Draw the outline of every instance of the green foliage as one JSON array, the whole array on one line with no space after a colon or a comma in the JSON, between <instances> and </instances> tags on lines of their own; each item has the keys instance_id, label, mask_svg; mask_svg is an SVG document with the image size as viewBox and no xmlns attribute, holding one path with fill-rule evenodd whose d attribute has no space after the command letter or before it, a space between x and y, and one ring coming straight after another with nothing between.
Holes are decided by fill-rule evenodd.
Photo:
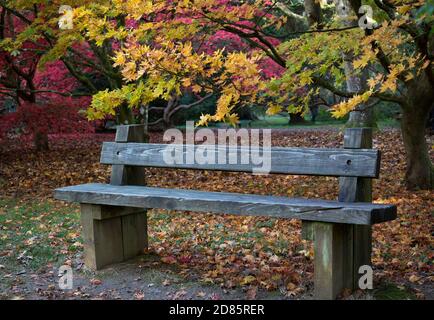
<instances>
[{"instance_id":1,"label":"green foliage","mask_svg":"<svg viewBox=\"0 0 434 320\"><path fill-rule=\"evenodd\" d=\"M392 103L385 102L381 102L375 106L374 109L375 119L379 121L386 121L397 118L401 111L401 107L399 105Z\"/></svg>"},{"instance_id":2,"label":"green foliage","mask_svg":"<svg viewBox=\"0 0 434 320\"><path fill-rule=\"evenodd\" d=\"M212 97L193 107L182 112L178 112L173 119L174 124L179 125L183 125L187 121L196 121L203 114L214 114L216 110L217 96L212 96ZM198 99L191 94L184 94L180 101L180 104L189 104L194 102Z\"/></svg>"},{"instance_id":3,"label":"green foliage","mask_svg":"<svg viewBox=\"0 0 434 320\"><path fill-rule=\"evenodd\" d=\"M422 20L426 23L431 25L430 34L431 37L434 37L434 0L426 0L426 2L422 7L417 10L417 14L418 18Z\"/></svg>"}]
</instances>

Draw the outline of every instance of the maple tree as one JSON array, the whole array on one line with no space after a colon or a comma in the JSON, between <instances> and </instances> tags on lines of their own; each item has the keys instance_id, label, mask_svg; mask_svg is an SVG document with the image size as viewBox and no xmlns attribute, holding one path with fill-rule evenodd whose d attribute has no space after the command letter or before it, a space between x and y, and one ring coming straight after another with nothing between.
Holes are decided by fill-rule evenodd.
<instances>
[{"instance_id":1,"label":"maple tree","mask_svg":"<svg viewBox=\"0 0 434 320\"><path fill-rule=\"evenodd\" d=\"M377 1L372 4L383 13L377 16L379 27L364 30L353 24L348 26L348 22L360 19L353 13L358 12L362 1L349 1L346 7L336 3L336 13L326 21L321 21L321 4L310 1L304 2L309 30L296 32L299 36L280 44L271 40L279 36L266 30L272 24L277 31L287 19L306 20L286 8L283 15L271 15L277 2L255 1L235 5L226 1L184 1L176 2L156 1L152 7L148 1L117 1L106 10L124 14L129 19L141 22L129 32L110 24L104 33L91 30L99 39L115 35L125 43L116 54L115 65L120 68L125 80L130 83L115 92L104 92L96 95L89 113L91 118L97 118L111 112L120 104L126 102L133 107L150 102L158 97L169 98L171 92L180 93L182 88L193 87L193 92L211 92L216 89L220 92L216 114L202 116L198 124L205 125L211 121L226 121L233 124L239 121L233 107L243 103L264 102L258 92L264 91L277 102L268 104L268 114L280 112L284 108L293 113L303 112L321 87L346 99L333 107L333 116L341 117L349 112L360 113L376 100L392 102L400 105L403 111L402 130L408 161L406 180L409 188L433 188L433 168L429 158L423 128L432 104L433 84L432 55L429 51L432 17L420 13L429 4L419 1L403 3L399 1L385 5ZM194 41L199 35L206 38L216 30L222 30L238 35L259 51L250 54L251 58L243 52L225 54L218 50L211 55L201 50ZM285 69L283 75L272 80L265 91L257 64L264 55ZM358 78L361 85L350 87L351 83L347 78ZM85 9L77 9L77 16L89 18ZM310 88L304 96L295 93L306 87ZM339 11L342 7L347 9L344 20ZM93 25L85 20L81 25L87 28ZM212 81L214 89L206 82L213 77ZM363 75L369 75L369 80L363 79ZM348 64L348 55L353 58ZM266 16L267 22L260 22ZM364 125L359 121L355 125Z\"/></svg>"},{"instance_id":2,"label":"maple tree","mask_svg":"<svg viewBox=\"0 0 434 320\"><path fill-rule=\"evenodd\" d=\"M63 101L63 103L47 104L42 105L40 104L26 102L21 104L16 112L5 114L0 124L0 139L16 135L32 135L34 139L34 143L37 150L43 151L48 149L48 134L61 134L94 133L94 126L84 117L80 115L81 104L79 104L75 101ZM65 98L70 100L72 98Z\"/></svg>"},{"instance_id":3,"label":"maple tree","mask_svg":"<svg viewBox=\"0 0 434 320\"><path fill-rule=\"evenodd\" d=\"M12 51L2 50L0 47L0 90L1 94L12 98L19 103L20 99L27 101L34 102L36 101L34 90L35 88L34 79L37 66L40 57L35 52L37 47L29 43L25 43L22 47L23 54L16 50ZM15 37L18 32L23 28L18 21L9 15L5 9L1 7L0 16L0 41L4 41L5 38L11 37Z\"/></svg>"},{"instance_id":4,"label":"maple tree","mask_svg":"<svg viewBox=\"0 0 434 320\"><path fill-rule=\"evenodd\" d=\"M37 10L32 11L14 12L2 3L0 7L0 98L8 97L14 101L18 111L3 115L0 122L0 139L21 135L31 135L34 139L34 144L37 150L48 150L48 133L69 132L75 127L79 132L84 125L89 131L91 127L89 123L83 125L83 118L76 114L78 110L72 100L64 98L72 96L71 91L77 86L77 82L70 74L63 64L55 62L46 65L45 70L37 70L42 58L50 44L47 38L36 37L28 28L28 23L33 19L37 19ZM76 103L82 106L85 100L80 99ZM67 115L70 120L65 120Z\"/></svg>"},{"instance_id":5,"label":"maple tree","mask_svg":"<svg viewBox=\"0 0 434 320\"><path fill-rule=\"evenodd\" d=\"M402 108L403 116L401 124L407 158L406 181L409 188L432 188L434 184L434 170L430 159L423 129L433 106L434 95L433 56L433 11L434 5L432 1L368 1L375 15L371 17L358 14L363 1L336 0L333 5L307 0L303 2L306 19L298 15L280 1L268 2L268 8L277 8L283 11L288 22L292 20L305 25L308 29L294 30L288 34L294 38L274 46L267 37L281 38L281 34L271 34L267 28L274 20L265 22L265 27L256 21L254 25L234 23L231 17L223 14L210 20L218 23L221 27L249 40L251 45L260 49L276 63L285 68L284 74L269 83L267 93L275 98L277 103L270 103L268 109L269 114L277 113L285 109L292 113L306 111L314 98L319 95L319 88L323 88L334 94L343 98L341 102L335 105L332 112L335 117L341 117L351 112L349 125L358 126L372 125L372 106L379 101L393 102ZM360 28L359 23L363 26L370 22L373 28ZM281 21L275 18L276 29ZM300 95L306 88L310 88L307 93Z\"/></svg>"},{"instance_id":6,"label":"maple tree","mask_svg":"<svg viewBox=\"0 0 434 320\"><path fill-rule=\"evenodd\" d=\"M373 9L376 25L372 28L360 29L357 22L362 17L356 16L363 1L341 0L333 4L311 0L296 2L258 0L241 2L222 0L187 0L179 1L157 0L108 1L63 1L74 7L74 29L60 30L54 27L58 20L56 2L43 7L38 16L21 35L21 43L33 37L53 40L51 48L44 53L41 64L60 59L80 82L90 88L89 93L94 95L88 114L89 119L101 119L109 115L120 116L121 123L134 122L133 116L140 109L146 123L148 109L156 99L164 99L170 103L186 92L193 92L199 101L211 95L218 96L216 114L204 114L197 124L205 125L213 121L225 121L234 125L238 122L237 108L254 104L267 104L269 115L286 110L294 114L304 114L322 88L342 98L333 108L332 114L339 118L350 112L356 125L365 125L367 118L354 116L368 114L377 101L386 101L400 105L403 111L402 130L407 156L407 169L406 180L410 188L432 188L434 179L423 130L433 99L432 32L432 1L373 0L367 2ZM107 77L109 84L100 92L77 64L77 61ZM219 31L234 38L220 47L212 43ZM10 8L31 10L27 1L6 1ZM90 55L80 54L77 44ZM167 108L169 114L174 110L183 110L174 108ZM41 5L44 1L34 1L34 5ZM267 76L274 78L267 82Z\"/></svg>"},{"instance_id":7,"label":"maple tree","mask_svg":"<svg viewBox=\"0 0 434 320\"><path fill-rule=\"evenodd\" d=\"M8 96L14 99L18 109L18 115L6 115L1 117L2 138L15 135L16 133L33 135L36 149L46 149L48 145L48 134L59 133L59 126L47 126L47 115L51 117L51 124L55 121L56 114L51 111L71 107L70 111L66 110L62 113L57 113L58 122L66 126L62 132L73 132L73 127L80 133L82 129L81 117L77 112L89 105L89 96L106 87L110 88L119 86L122 82L116 82L122 75L110 71L114 69L109 61L109 56L91 43L81 41L78 34L65 34L59 38L58 31L59 11L60 3L54 2L47 4L43 1L37 1L33 3L26 1L0 1L0 8L1 18L0 59L4 62L0 66L0 98ZM19 110L40 110L43 106L47 111L31 112L29 117ZM77 122L69 126L64 120L63 115L70 115L70 122ZM26 121L32 117L32 121ZM22 127L26 123L26 128Z\"/></svg>"},{"instance_id":8,"label":"maple tree","mask_svg":"<svg viewBox=\"0 0 434 320\"><path fill-rule=\"evenodd\" d=\"M285 101L285 95L297 103L308 104L309 96L316 93L318 89L314 86L305 97L289 96L296 89L311 84L323 87L340 96L348 98L333 107L333 116L340 117L350 112L364 113L369 106L377 100L392 102L401 106L403 117L401 123L402 132L407 158L406 182L409 188L433 188L434 173L425 138L424 128L434 99L434 79L432 59L433 22L432 15L424 14L425 10L432 10L433 4L422 1L374 1L375 10L382 14L377 14L378 26L372 29L360 29L357 24L359 18L355 15L361 5L361 1L339 1L336 7L340 11L339 6L350 9L342 20L341 13L325 27L333 31L327 32L323 29L316 30L284 43L281 47L282 51L287 53L287 68L284 75L270 84L270 88L281 101ZM363 120L355 125L364 125ZM348 24L342 26L343 19ZM352 89L348 84L355 84Z\"/></svg>"}]
</instances>

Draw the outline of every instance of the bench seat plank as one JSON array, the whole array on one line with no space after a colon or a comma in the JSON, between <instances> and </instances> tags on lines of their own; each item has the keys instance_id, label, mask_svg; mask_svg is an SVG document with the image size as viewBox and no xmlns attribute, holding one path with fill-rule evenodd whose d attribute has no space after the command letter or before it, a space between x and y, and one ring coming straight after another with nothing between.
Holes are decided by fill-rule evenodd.
<instances>
[{"instance_id":1,"label":"bench seat plank","mask_svg":"<svg viewBox=\"0 0 434 320\"><path fill-rule=\"evenodd\" d=\"M207 170L217 170L239 172L253 172L258 166L253 164L249 156L251 151L248 147L217 145L189 145L134 143L124 143L104 142L101 154L101 164L108 164L188 169ZM268 173L325 176L365 177L378 178L380 163L380 150L370 149L293 148L281 147L271 147L267 156L271 159ZM216 162L210 163L199 163L195 162L187 163L187 154L194 155L206 152L212 154ZM178 163L168 163L165 159L166 154L179 154L182 161ZM259 148L261 154L266 149ZM243 163L243 155L248 157ZM232 163L231 159L237 160Z\"/></svg>"},{"instance_id":2,"label":"bench seat plank","mask_svg":"<svg viewBox=\"0 0 434 320\"><path fill-rule=\"evenodd\" d=\"M180 210L241 215L261 216L339 223L370 225L396 219L396 207L392 205L365 203L346 203L333 201L310 199L298 199L283 197L220 192L208 192L204 191L136 186L117 186L106 184L85 184L55 189L55 198L60 200L83 203L103 205Z\"/></svg>"}]
</instances>

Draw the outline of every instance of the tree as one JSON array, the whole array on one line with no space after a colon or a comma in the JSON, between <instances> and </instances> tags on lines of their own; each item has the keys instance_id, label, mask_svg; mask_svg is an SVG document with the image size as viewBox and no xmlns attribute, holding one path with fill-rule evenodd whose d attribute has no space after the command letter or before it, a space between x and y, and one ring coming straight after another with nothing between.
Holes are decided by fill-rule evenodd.
<instances>
[{"instance_id":1,"label":"tree","mask_svg":"<svg viewBox=\"0 0 434 320\"><path fill-rule=\"evenodd\" d=\"M267 3L262 1L248 2L236 5L228 1L197 1L169 2L159 1L157 7L143 6L143 10L138 10L139 3L144 4L148 1L136 1L115 10L121 10L129 18L158 16L166 22L149 19L124 38L129 45L118 51L116 65L121 68L126 80L136 81L146 74L147 79L138 86L142 92L141 101L144 94L170 95L170 91L179 90L181 83L196 83L198 92L205 87L203 72L210 67L199 50L191 45L193 37L199 35L204 37L217 30L223 30L237 35L285 69L285 74L269 83L268 94L277 101L269 104L269 113L278 113L284 108L293 113L306 111L313 96L319 93L319 86L347 99L333 107L333 116L340 117L367 103L369 99L398 103L403 108L402 132L408 160L406 181L409 188L432 188L433 171L422 129L427 118L433 98L432 54L429 50L432 17L417 13L425 9L422 2L384 2L375 1L376 10L382 13L376 17L380 26L373 29L362 29L350 21L360 19L351 14L359 11L361 1L350 1L351 8L344 26L336 13L330 14L328 20L316 24L308 30L297 31L281 36L279 26L289 20L306 21L280 2ZM232 82L225 82L236 74L221 76L222 70L215 69L209 74L218 76L213 81L223 93L220 97L216 115L204 115L199 123L204 125L210 121L236 121L232 106L236 105L242 96ZM252 70L261 58L250 60L243 58L243 63L233 61L244 55L218 53L212 57L212 66L236 66ZM107 93L96 96L91 113L102 109L110 100ZM139 47L140 39L150 39L158 31L159 36L153 42L154 47ZM318 10L307 5L306 10L311 23L318 18ZM127 86L118 98L132 96L138 89ZM256 93L264 87L257 81L255 90L248 90L243 93L256 97ZM253 77L259 76L257 70L246 75L246 84L251 86ZM294 93L306 87L312 88L303 97ZM293 38L280 44L271 41L279 37ZM352 87L351 77L361 84ZM285 14L270 14L277 9ZM230 64L224 61L230 56ZM363 83L365 75L370 78ZM204 67L200 71L197 66Z\"/></svg>"},{"instance_id":2,"label":"tree","mask_svg":"<svg viewBox=\"0 0 434 320\"><path fill-rule=\"evenodd\" d=\"M433 172L423 129L431 109L434 96L433 55L429 48L432 44L433 24L432 16L417 15L419 11L424 9L423 3L415 2L404 4L374 1L378 11L383 13L377 17L379 26L373 29L362 30L356 26L343 28L338 23L329 25L330 32L320 31L309 33L283 44L282 48L291 55L287 60L289 67L284 76L272 83L275 94L282 95L282 90L291 91L307 84L314 84L325 88L347 99L334 107L333 115L340 117L366 103L371 99L393 102L399 104L404 112L401 124L403 139L407 155L406 183L409 188L432 188L434 179ZM349 71L361 80L368 74L369 78L354 91L344 85ZM349 1L354 13L359 11L361 1ZM350 67L342 58L342 53L353 56ZM353 19L359 19L353 15Z\"/></svg>"},{"instance_id":3,"label":"tree","mask_svg":"<svg viewBox=\"0 0 434 320\"><path fill-rule=\"evenodd\" d=\"M0 43L3 43L0 47L0 94L12 97L18 105L22 101L35 102L36 100L34 79L40 56L37 52L38 47L44 45L41 43L23 42L20 50L15 49L11 50L4 49L6 40L16 38L24 28L23 24L14 16L3 7L0 7Z\"/></svg>"},{"instance_id":4,"label":"tree","mask_svg":"<svg viewBox=\"0 0 434 320\"><path fill-rule=\"evenodd\" d=\"M234 124L238 121L237 108L255 103L267 103L269 114L287 111L294 114L304 113L322 88L343 99L333 107L333 115L339 118L352 111L352 115L361 114L378 101L384 101L399 104L403 110L402 131L407 157L406 181L409 188L432 188L434 178L423 130L433 100L432 1L406 0L368 1L374 10L377 27L361 29L356 21L367 18L358 12L363 2L354 0L345 0L345 8L350 5L351 9L342 21L339 5L323 3L319 6L315 1L296 2L256 0L241 2L225 0L135 0L117 1L81 1L74 3L74 22L77 27L70 31L55 31L56 41L46 56L61 59L68 66L71 50L78 39L85 41L103 68L101 74L116 73L116 85L95 94L87 115L91 119L99 119L119 112L130 115L132 110L146 109L156 98L168 101L190 90L200 99L212 94L218 96L216 114L204 114L198 123L204 125L212 121L225 121ZM203 44L208 43L214 34L223 31L242 39L242 45L229 52L224 49L205 49ZM265 73L260 66L267 59L282 69L265 85ZM52 11L46 10L45 19L38 19L38 34L45 38L48 31L41 27L41 21L52 21ZM25 6L24 1L17 1L21 6ZM306 95L298 93L307 89ZM76 69L69 67L71 74ZM90 65L88 59L82 59ZM85 79L76 78L85 83Z\"/></svg>"},{"instance_id":5,"label":"tree","mask_svg":"<svg viewBox=\"0 0 434 320\"><path fill-rule=\"evenodd\" d=\"M347 99L334 107L334 115L339 118L349 112L352 125L369 125L371 121L372 106L380 100L398 104L403 108L402 133L407 157L406 183L409 189L420 188L432 188L434 183L434 171L429 156L423 129L432 106L434 92L432 55L433 37L433 1L374 1L370 3L374 8L379 25L376 29L360 29L357 22L363 19L362 23L366 24L366 15L354 15L360 11L362 1L344 1L336 2L337 15L333 15L326 23L321 20L321 10L311 1L304 1L307 23L312 29L292 32L303 35L281 44L278 50L270 44L267 36L280 37L275 33L271 34L266 25L257 22L253 25L240 23L229 15L220 15L208 19L223 28L244 38L252 45L264 51L273 61L288 68L285 75L270 85L279 103L284 103L291 98L295 103L285 107L291 112L296 113L300 108L300 103L307 109L312 97L318 93L319 86ZM275 1L263 10L269 12L276 6L290 19L297 21L303 21L301 17L279 1ZM293 95L296 90L307 85L313 85L314 89L307 96L297 97ZM280 112L282 106L270 104L269 111ZM342 11L343 7L348 10L342 22Z\"/></svg>"},{"instance_id":6,"label":"tree","mask_svg":"<svg viewBox=\"0 0 434 320\"><path fill-rule=\"evenodd\" d=\"M81 127L76 124L67 125L61 115L67 114L71 117L71 122L78 121L77 115L73 116L70 112L56 113L51 111L56 105L60 108L68 106L74 107L76 105L64 98L82 94L73 94L72 92L77 86L77 81L70 74L67 68L59 61L52 63L45 63L45 70L38 69L45 53L50 49L50 38L37 36L37 29L28 28L32 20L37 20L39 12L36 7L31 10L15 11L4 2L0 2L0 96L12 97L18 107L18 113L5 116L1 118L2 136L5 137L12 130L26 134L32 134L34 141L34 145L37 150L48 150L48 133L60 132L53 124L56 114L59 122L67 128L74 126ZM74 101L79 104L85 103L85 98ZM44 106L48 109L44 111L39 110ZM47 122L47 118L52 119ZM76 108L72 109L77 112Z\"/></svg>"},{"instance_id":7,"label":"tree","mask_svg":"<svg viewBox=\"0 0 434 320\"><path fill-rule=\"evenodd\" d=\"M80 104L70 98L64 98L62 102L56 101L52 104L47 103L43 104L39 104L27 102L22 103L16 112L3 115L0 124L0 139L6 139L10 136L32 136L37 151L44 151L48 149L48 134L67 134L90 133L94 132L94 128L92 124L88 122L86 118L79 114Z\"/></svg>"},{"instance_id":8,"label":"tree","mask_svg":"<svg viewBox=\"0 0 434 320\"><path fill-rule=\"evenodd\" d=\"M120 69L127 84L120 89L103 91L94 96L93 102L88 114L91 119L99 119L108 114L114 114L117 108L124 104L137 109L143 106L147 106L153 101L160 98L168 100L180 95L184 90L190 90L197 95L199 100L211 94L218 93L217 111L215 115L205 115L201 118L203 123L210 121L227 121L234 124L239 120L233 110L236 105L256 101L258 88L263 87L256 61L260 58L241 52L225 52L219 49L209 53L202 44L210 34L200 31L202 27L199 20L192 19L196 15L192 11L188 16L183 14L189 7L182 2L175 6L169 6L163 1L147 5L141 1L131 1L127 3L114 3L104 8L110 17L121 15L134 26L127 31L125 27L107 23L104 32L96 30L91 7L76 8L76 17L83 29L101 42L115 35L121 45L114 58L114 66ZM173 9L179 10L179 15L173 15ZM148 19L141 19L144 15Z\"/></svg>"},{"instance_id":9,"label":"tree","mask_svg":"<svg viewBox=\"0 0 434 320\"><path fill-rule=\"evenodd\" d=\"M122 84L122 76L112 63L114 47L112 41L104 41L100 46L87 38L85 34L81 34L78 28L67 29L59 28L59 14L64 14L66 9L58 10L62 8L68 8L68 5L85 5L92 1L64 1L61 7L57 2L35 1L30 2L23 0L11 1L1 0L0 9L19 23L21 28L14 30L16 37L7 36L0 43L0 48L9 53L21 52L26 45L30 44L39 48L35 52L39 58L33 60L39 69L37 72L41 72L52 63L57 67L68 70L67 84L63 82L61 87L52 83L52 87L44 90L33 88L28 92L44 97L56 94L65 97L72 97L91 96L101 90L121 88ZM121 110L116 114L120 117L131 118L130 114ZM70 79L74 79L72 86ZM127 119L120 119L120 123Z\"/></svg>"}]
</instances>

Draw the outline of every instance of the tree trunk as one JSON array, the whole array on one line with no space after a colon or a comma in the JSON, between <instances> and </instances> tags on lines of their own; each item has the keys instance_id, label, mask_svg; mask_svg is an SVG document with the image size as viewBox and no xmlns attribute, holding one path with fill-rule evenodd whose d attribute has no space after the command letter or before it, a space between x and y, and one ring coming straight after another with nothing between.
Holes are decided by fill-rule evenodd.
<instances>
[{"instance_id":1,"label":"tree trunk","mask_svg":"<svg viewBox=\"0 0 434 320\"><path fill-rule=\"evenodd\" d=\"M133 124L134 122L134 117L131 109L125 104L123 104L120 108L119 113L117 116L117 120L118 124L124 125Z\"/></svg>"},{"instance_id":2,"label":"tree trunk","mask_svg":"<svg viewBox=\"0 0 434 320\"><path fill-rule=\"evenodd\" d=\"M434 171L429 154L425 136L425 126L428 116L426 113L418 111L417 107L410 110L404 108L401 123L402 136L407 157L407 162L405 178L406 186L409 189L433 189L434 185Z\"/></svg>"},{"instance_id":3,"label":"tree trunk","mask_svg":"<svg viewBox=\"0 0 434 320\"><path fill-rule=\"evenodd\" d=\"M353 66L354 56L352 52L343 52L342 55L344 62L344 67L346 78L347 91L353 93L365 91L367 85L368 71L367 69L363 69L360 75L356 73ZM374 127L375 125L372 107L368 107L368 103L364 103L359 105L356 110L350 112L349 119L345 127ZM334 0L336 7L336 11L338 15L342 20L342 25L345 27L350 27L357 26L358 24L357 16L352 8L350 0Z\"/></svg>"},{"instance_id":4,"label":"tree trunk","mask_svg":"<svg viewBox=\"0 0 434 320\"><path fill-rule=\"evenodd\" d=\"M431 110L433 106L434 96L433 87L426 74L422 72L419 76L411 81L407 82L407 91L405 97L406 100L402 107L401 131L406 153L406 158L407 164L406 169L405 182L408 189L434 189L434 177L433 166L431 161L425 136L427 131L425 127Z\"/></svg>"},{"instance_id":5,"label":"tree trunk","mask_svg":"<svg viewBox=\"0 0 434 320\"><path fill-rule=\"evenodd\" d=\"M305 14L308 22L309 27L313 27L316 23L316 28L318 29L322 29L322 12L321 8L320 1L312 0L305 0L304 3Z\"/></svg>"},{"instance_id":6,"label":"tree trunk","mask_svg":"<svg viewBox=\"0 0 434 320\"><path fill-rule=\"evenodd\" d=\"M180 98L176 93L172 93L171 97L170 98L167 102L166 108L164 110L163 114L164 128L166 129L173 128L174 126L174 121L173 117L176 113L175 109L179 106Z\"/></svg>"},{"instance_id":7,"label":"tree trunk","mask_svg":"<svg viewBox=\"0 0 434 320\"><path fill-rule=\"evenodd\" d=\"M289 124L300 124L305 122L305 120L302 113L291 113L290 115L290 119Z\"/></svg>"},{"instance_id":8,"label":"tree trunk","mask_svg":"<svg viewBox=\"0 0 434 320\"><path fill-rule=\"evenodd\" d=\"M406 102L402 107L401 130L406 153L406 158L407 162L405 179L406 185L408 189L434 189L434 177L433 166L429 154L428 147L425 136L426 132L426 123L433 105L434 97L433 87L424 73L421 73L419 77L414 79L407 84Z\"/></svg>"},{"instance_id":9,"label":"tree trunk","mask_svg":"<svg viewBox=\"0 0 434 320\"><path fill-rule=\"evenodd\" d=\"M366 107L366 105L358 106L357 110L354 110L350 112L348 121L345 125L345 127L349 128L350 127L372 127L370 128L376 127L376 125L374 117L373 107Z\"/></svg>"},{"instance_id":10,"label":"tree trunk","mask_svg":"<svg viewBox=\"0 0 434 320\"><path fill-rule=\"evenodd\" d=\"M247 107L242 107L237 110L238 115L241 121L242 120L248 120L253 121L258 120L258 118L255 114L251 108Z\"/></svg>"},{"instance_id":11,"label":"tree trunk","mask_svg":"<svg viewBox=\"0 0 434 320\"><path fill-rule=\"evenodd\" d=\"M354 70L353 63L354 57L352 53L343 53L344 64L344 68L346 76L347 91L352 93L363 92L367 89L367 83L368 73L367 69L362 70L361 75L356 75ZM346 127L374 127L376 126L374 117L373 106L367 102L359 105L352 111L349 114L349 118L345 126Z\"/></svg>"},{"instance_id":12,"label":"tree trunk","mask_svg":"<svg viewBox=\"0 0 434 320\"><path fill-rule=\"evenodd\" d=\"M44 131L39 131L35 132L33 137L34 139L33 141L36 151L48 151L49 149L48 134Z\"/></svg>"}]
</instances>

